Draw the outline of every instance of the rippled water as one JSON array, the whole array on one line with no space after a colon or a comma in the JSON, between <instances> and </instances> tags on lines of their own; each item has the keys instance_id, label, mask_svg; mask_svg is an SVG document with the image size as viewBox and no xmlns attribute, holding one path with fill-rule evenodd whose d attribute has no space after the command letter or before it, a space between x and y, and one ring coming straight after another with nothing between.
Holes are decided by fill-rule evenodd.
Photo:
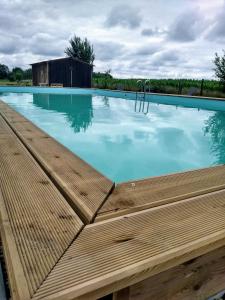
<instances>
[{"instance_id":1,"label":"rippled water","mask_svg":"<svg viewBox=\"0 0 225 300\"><path fill-rule=\"evenodd\" d=\"M220 104L221 110L214 111L212 101L205 102L186 100L187 106L210 107L211 110L188 107L183 107L183 102L177 98L181 106L173 105L168 105L168 99L158 101L156 96L149 101L125 99L101 95L94 95L27 93L8 93L4 92L0 94L0 98L29 119L75 153L114 181L118 182L171 173L225 163L225 111L225 104ZM167 105L161 103L167 101Z\"/></svg>"}]
</instances>

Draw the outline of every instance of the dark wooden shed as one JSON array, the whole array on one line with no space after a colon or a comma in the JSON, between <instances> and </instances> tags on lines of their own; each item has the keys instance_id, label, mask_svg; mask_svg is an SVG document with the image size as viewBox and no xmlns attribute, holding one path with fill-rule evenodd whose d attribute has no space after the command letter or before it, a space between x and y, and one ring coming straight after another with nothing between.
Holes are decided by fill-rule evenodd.
<instances>
[{"instance_id":1,"label":"dark wooden shed","mask_svg":"<svg viewBox=\"0 0 225 300\"><path fill-rule=\"evenodd\" d=\"M33 84L34 86L47 85L49 86L57 84L57 85L61 85L64 87L78 87L89 88L91 87L92 79L93 66L85 62L75 59L68 57L63 58L52 60L44 61L32 64L32 72Z\"/></svg>"}]
</instances>

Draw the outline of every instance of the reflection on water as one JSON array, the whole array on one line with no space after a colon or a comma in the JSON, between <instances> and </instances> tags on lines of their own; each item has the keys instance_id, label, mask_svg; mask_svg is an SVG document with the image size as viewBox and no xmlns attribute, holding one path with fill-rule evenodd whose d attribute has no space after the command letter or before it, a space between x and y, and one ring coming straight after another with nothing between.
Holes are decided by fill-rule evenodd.
<instances>
[{"instance_id":1,"label":"reflection on water","mask_svg":"<svg viewBox=\"0 0 225 300\"><path fill-rule=\"evenodd\" d=\"M86 131L91 124L93 116L92 97L91 95L64 95L42 94L33 94L33 102L35 106L48 110L50 110L65 114L71 127L73 128L75 132Z\"/></svg>"},{"instance_id":2,"label":"reflection on water","mask_svg":"<svg viewBox=\"0 0 225 300\"><path fill-rule=\"evenodd\" d=\"M109 108L110 107L109 102L109 98L107 96L103 96L105 97L102 97L102 101L105 106Z\"/></svg>"},{"instance_id":3,"label":"reflection on water","mask_svg":"<svg viewBox=\"0 0 225 300\"><path fill-rule=\"evenodd\" d=\"M145 114L148 114L149 113L149 109L150 103L149 101L139 100L135 100L135 104L134 109L135 112L141 112Z\"/></svg>"},{"instance_id":4,"label":"reflection on water","mask_svg":"<svg viewBox=\"0 0 225 300\"><path fill-rule=\"evenodd\" d=\"M206 120L205 133L206 135L210 135L211 137L211 148L216 158L215 164L224 164L225 162L225 113L223 112L216 112Z\"/></svg>"},{"instance_id":5,"label":"reflection on water","mask_svg":"<svg viewBox=\"0 0 225 300\"><path fill-rule=\"evenodd\" d=\"M175 105L167 105L171 100L165 97L157 102L144 101L143 99L132 100L96 95L72 95L9 93L1 95L1 98L76 154L85 160L114 181L118 182L148 177L211 166L217 164L225 163L225 112L212 110L214 103L199 100L198 108L191 107L191 101L185 100L173 99ZM225 110L225 106L220 103L215 107ZM182 101L189 105L188 107L181 107ZM196 104L195 99L192 106Z\"/></svg>"}]
</instances>

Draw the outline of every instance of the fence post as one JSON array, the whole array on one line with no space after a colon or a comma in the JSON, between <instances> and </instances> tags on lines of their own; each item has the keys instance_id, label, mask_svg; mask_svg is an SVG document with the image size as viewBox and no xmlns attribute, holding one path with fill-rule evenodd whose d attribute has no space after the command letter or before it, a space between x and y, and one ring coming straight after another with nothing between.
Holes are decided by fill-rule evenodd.
<instances>
[{"instance_id":1,"label":"fence post","mask_svg":"<svg viewBox=\"0 0 225 300\"><path fill-rule=\"evenodd\" d=\"M180 91L180 79L178 82L178 90L177 92L179 95Z\"/></svg>"},{"instance_id":2,"label":"fence post","mask_svg":"<svg viewBox=\"0 0 225 300\"><path fill-rule=\"evenodd\" d=\"M178 94L182 95L180 94L182 94L182 90L183 86L181 79L179 80L178 89Z\"/></svg>"},{"instance_id":3,"label":"fence post","mask_svg":"<svg viewBox=\"0 0 225 300\"><path fill-rule=\"evenodd\" d=\"M204 95L203 94L204 78L203 80L202 78L200 92L200 96Z\"/></svg>"}]
</instances>

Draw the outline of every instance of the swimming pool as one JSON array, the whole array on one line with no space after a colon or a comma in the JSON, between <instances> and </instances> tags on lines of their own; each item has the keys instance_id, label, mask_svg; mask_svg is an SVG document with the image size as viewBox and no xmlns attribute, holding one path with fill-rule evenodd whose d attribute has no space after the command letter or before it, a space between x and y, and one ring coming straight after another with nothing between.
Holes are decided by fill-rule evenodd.
<instances>
[{"instance_id":1,"label":"swimming pool","mask_svg":"<svg viewBox=\"0 0 225 300\"><path fill-rule=\"evenodd\" d=\"M0 87L0 99L7 103L17 111L26 117L61 143L112 180L116 182L139 179L216 165L225 163L225 102L181 97L149 95L144 99L140 97L136 100L136 93L113 92L101 90L49 88L36 88Z\"/></svg>"}]
</instances>

